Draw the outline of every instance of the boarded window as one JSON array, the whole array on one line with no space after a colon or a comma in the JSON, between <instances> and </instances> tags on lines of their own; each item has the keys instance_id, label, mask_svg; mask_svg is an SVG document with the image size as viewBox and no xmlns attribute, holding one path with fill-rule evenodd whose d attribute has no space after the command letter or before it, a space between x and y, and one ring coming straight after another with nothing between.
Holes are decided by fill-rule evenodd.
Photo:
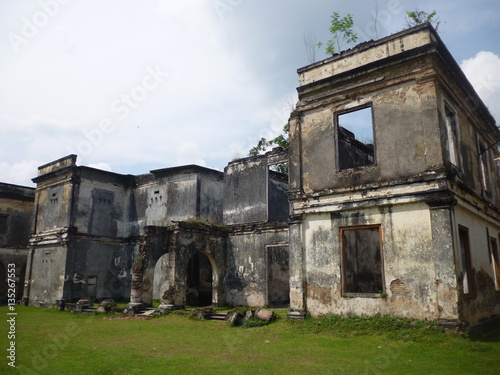
<instances>
[{"instance_id":1,"label":"boarded window","mask_svg":"<svg viewBox=\"0 0 500 375\"><path fill-rule=\"evenodd\" d=\"M339 170L355 168L366 166L373 165L375 161L374 146L374 137L372 115L372 107L365 107L365 108L354 110L353 111L337 115L336 118L338 161Z\"/></svg>"},{"instance_id":2,"label":"boarded window","mask_svg":"<svg viewBox=\"0 0 500 375\"><path fill-rule=\"evenodd\" d=\"M472 266L471 259L469 238L468 229L465 227L459 226L459 239L461 255L462 275L462 282L463 290L464 294L470 294L474 289L474 282L472 270Z\"/></svg>"},{"instance_id":3,"label":"boarded window","mask_svg":"<svg viewBox=\"0 0 500 375\"><path fill-rule=\"evenodd\" d=\"M454 165L458 167L459 165L459 159L458 136L458 129L457 125L456 114L447 106L445 107L446 123L446 130L447 134L450 162Z\"/></svg>"},{"instance_id":4,"label":"boarded window","mask_svg":"<svg viewBox=\"0 0 500 375\"><path fill-rule=\"evenodd\" d=\"M344 293L378 293L384 289L383 284L383 278L380 233L380 226L373 226L371 227L345 228L341 229L341 233L343 256L343 285Z\"/></svg>"},{"instance_id":5,"label":"boarded window","mask_svg":"<svg viewBox=\"0 0 500 375\"><path fill-rule=\"evenodd\" d=\"M0 235L3 235L7 233L7 225L8 215L0 215Z\"/></svg>"}]
</instances>

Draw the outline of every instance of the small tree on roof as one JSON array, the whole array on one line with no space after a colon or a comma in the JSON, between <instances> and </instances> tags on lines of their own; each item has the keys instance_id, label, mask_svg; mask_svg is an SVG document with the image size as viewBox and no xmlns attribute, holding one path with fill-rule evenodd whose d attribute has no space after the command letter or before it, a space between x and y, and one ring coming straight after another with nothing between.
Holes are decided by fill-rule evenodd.
<instances>
[{"instance_id":1,"label":"small tree on roof","mask_svg":"<svg viewBox=\"0 0 500 375\"><path fill-rule=\"evenodd\" d=\"M431 13L419 10L417 7L414 11L406 11L406 25L408 28L416 26L425 23L431 23L437 32L440 24L440 21L438 17L436 17L437 13L434 9Z\"/></svg>"},{"instance_id":2,"label":"small tree on roof","mask_svg":"<svg viewBox=\"0 0 500 375\"><path fill-rule=\"evenodd\" d=\"M326 42L326 46L325 53L332 55L337 52L340 52L343 47L348 44L356 42L358 38L357 34L353 32L353 17L351 14L347 14L347 16L341 18L339 12L333 12L331 18L331 24L329 30L332 35L332 39L331 39ZM317 43L318 48L322 48L323 44L322 42Z\"/></svg>"}]
</instances>

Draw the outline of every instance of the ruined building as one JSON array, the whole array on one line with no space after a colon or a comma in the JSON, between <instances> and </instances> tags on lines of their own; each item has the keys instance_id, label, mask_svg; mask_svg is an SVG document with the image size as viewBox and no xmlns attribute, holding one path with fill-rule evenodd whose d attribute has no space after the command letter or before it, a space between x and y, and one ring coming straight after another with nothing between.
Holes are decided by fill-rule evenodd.
<instances>
[{"instance_id":1,"label":"ruined building","mask_svg":"<svg viewBox=\"0 0 500 375\"><path fill-rule=\"evenodd\" d=\"M286 159L288 154L278 150L264 155L244 159L230 163L224 173L195 165L161 169L140 176L122 175L77 165L75 154L39 167L36 193L35 230L30 240L31 251L24 297L33 305L46 306L87 297L99 300L106 298L130 300L131 305L151 304L155 298L171 308L189 305L289 305L288 270L288 223L287 177L272 171L269 167Z\"/></svg>"},{"instance_id":2,"label":"ruined building","mask_svg":"<svg viewBox=\"0 0 500 375\"><path fill-rule=\"evenodd\" d=\"M0 183L0 289L0 303L7 302L7 296L14 294L18 297L22 296L25 279L26 269L26 262L29 251L28 244L32 221L34 204L35 189L8 184ZM12 274L12 270L16 270L15 287L15 293L9 292L9 287L7 281L9 274Z\"/></svg>"},{"instance_id":3,"label":"ruined building","mask_svg":"<svg viewBox=\"0 0 500 375\"><path fill-rule=\"evenodd\" d=\"M379 40L362 44L351 50L299 69L299 102L290 120L290 199L292 207L290 226L290 259L291 315L300 315L308 311L313 315L333 314L374 316L386 315L425 319L465 320L473 323L500 312L500 264L498 245L500 241L500 178L497 163L500 133L494 120L432 27L424 25Z\"/></svg>"},{"instance_id":4,"label":"ruined building","mask_svg":"<svg viewBox=\"0 0 500 375\"><path fill-rule=\"evenodd\" d=\"M299 101L290 119L290 153L278 149L263 155L230 162L223 172L193 165L155 170L140 176L122 175L77 165L74 154L40 167L36 182L34 221L24 296L31 305L50 305L83 297L126 299L134 306L160 300L165 308L188 305L290 306L290 317L332 314L373 316L379 315L475 322L500 312L500 178L497 163L500 134L495 122L432 27L428 23L376 41L368 42L299 70ZM289 162L289 177L273 172L272 165Z\"/></svg>"}]
</instances>

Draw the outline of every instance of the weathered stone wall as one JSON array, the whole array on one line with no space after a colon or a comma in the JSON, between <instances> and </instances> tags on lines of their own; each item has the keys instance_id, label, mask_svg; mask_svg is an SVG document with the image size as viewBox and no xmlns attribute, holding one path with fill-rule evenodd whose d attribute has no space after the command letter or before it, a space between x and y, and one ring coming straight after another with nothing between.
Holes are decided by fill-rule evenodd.
<instances>
[{"instance_id":1,"label":"weathered stone wall","mask_svg":"<svg viewBox=\"0 0 500 375\"><path fill-rule=\"evenodd\" d=\"M436 291L436 281L435 258L432 251L433 243L430 209L425 203L410 203L330 213L308 215L303 222L306 266L305 289L307 308L314 315L336 314L365 316L382 315L401 316L420 319L440 319L440 312ZM379 292L375 290L371 293L346 293L343 277L343 248L340 236L341 228L365 227L375 225L380 226L381 264L373 264L373 267L379 267L383 275L383 287ZM451 292L456 294L456 285L450 285Z\"/></svg>"},{"instance_id":2,"label":"weathered stone wall","mask_svg":"<svg viewBox=\"0 0 500 375\"><path fill-rule=\"evenodd\" d=\"M29 236L33 219L34 201L34 189L30 188L7 184L0 183L0 301L6 302L8 291L7 279L8 274L15 270L15 292L16 300L22 300L25 278L25 273L27 261Z\"/></svg>"},{"instance_id":3,"label":"weathered stone wall","mask_svg":"<svg viewBox=\"0 0 500 375\"><path fill-rule=\"evenodd\" d=\"M61 228L70 226L70 221L73 187L70 181L71 175L67 174L63 180L56 184L47 184L37 187L36 216L36 229L37 233L54 230Z\"/></svg>"},{"instance_id":4,"label":"weathered stone wall","mask_svg":"<svg viewBox=\"0 0 500 375\"><path fill-rule=\"evenodd\" d=\"M123 238L133 235L131 226L131 222L136 218L130 216L128 208L132 190L125 184L120 184L119 175L114 182L112 177L103 173L97 173L90 170L82 169L80 172L80 183L76 185L75 192L75 208L73 218L73 225L78 228L78 233L104 237L119 237Z\"/></svg>"},{"instance_id":5,"label":"weathered stone wall","mask_svg":"<svg viewBox=\"0 0 500 375\"><path fill-rule=\"evenodd\" d=\"M230 305L262 307L268 304L267 285L268 275L266 246L280 244L284 246L288 245L288 228L274 229L271 224L269 227L235 229L235 231L228 239L229 243L227 253L227 279L226 283L227 293L226 302Z\"/></svg>"},{"instance_id":6,"label":"weathered stone wall","mask_svg":"<svg viewBox=\"0 0 500 375\"><path fill-rule=\"evenodd\" d=\"M169 226L174 221L179 221L189 219L197 219L213 223L222 223L222 200L223 192L222 173L195 166L188 166L155 171L149 175L139 176L138 185L134 193L135 208L137 225L140 228L150 225L161 226Z\"/></svg>"},{"instance_id":7,"label":"weathered stone wall","mask_svg":"<svg viewBox=\"0 0 500 375\"><path fill-rule=\"evenodd\" d=\"M292 208L290 275L292 313L303 313L308 310L315 315L336 313L347 315L389 315L428 319L463 319L473 322L496 313L494 273L486 233L498 237L500 177L494 161L499 152L491 149L481 157L481 145L493 145L500 137L495 122L475 93L458 66L430 26L425 25L373 42L364 43L353 49L299 70L299 101L290 121L290 193ZM373 136L374 160L346 166L340 140L339 116L363 108L371 108ZM462 289L460 249L458 235L460 226L469 228L470 242L482 249L471 248L475 284L482 291L465 296ZM375 246L367 228L380 233L380 254ZM371 257L377 267L379 255L381 272L370 272L366 260ZM381 293L359 293L380 283L384 284ZM369 256L359 260L345 249ZM463 209L478 216L474 218L464 216Z\"/></svg>"},{"instance_id":8,"label":"weathered stone wall","mask_svg":"<svg viewBox=\"0 0 500 375\"><path fill-rule=\"evenodd\" d=\"M187 281L188 275L188 264L195 254L200 253L209 260L212 270L212 303L215 305L223 305L225 300L225 281L224 277L226 270L227 228L196 222L180 222L176 224L170 237L168 250L170 263L169 274L170 280L169 284L170 290L164 290L162 293L162 302L166 304L173 304L179 306L186 306L186 295L188 291Z\"/></svg>"},{"instance_id":9,"label":"weathered stone wall","mask_svg":"<svg viewBox=\"0 0 500 375\"><path fill-rule=\"evenodd\" d=\"M500 241L500 220L493 221L482 213L468 205L460 205L455 208L454 213L456 224L467 229L470 249L472 274L472 281L473 285L470 285L470 293L466 296L463 289L464 277L462 262L463 261L460 246L460 241L458 237L458 233L455 233L455 240L456 246L455 251L456 265L458 280L458 287L460 291L461 318L470 322L475 323L492 315L500 313L500 305L498 302L498 296L500 288L496 288L494 262L491 246L489 242L489 237L493 237L497 242Z\"/></svg>"},{"instance_id":10,"label":"weathered stone wall","mask_svg":"<svg viewBox=\"0 0 500 375\"><path fill-rule=\"evenodd\" d=\"M292 163L299 163L302 171L299 175L293 174L291 191L303 189L306 194L310 194L335 189L355 188L370 184L382 184L395 183L411 177L416 178L441 171L444 167L436 102L435 84L431 81L427 82L415 81L429 72L429 60L421 57L410 66L396 66L346 78L332 86L330 82L323 83L321 87L309 87L299 88L300 97L297 109L302 115L292 137L291 149L301 149L300 161L292 156ZM336 113L364 106L368 104L372 108L375 151L375 164L357 169L338 170L335 118ZM323 100L316 99L312 103L309 97L321 95ZM377 83L370 82L377 79Z\"/></svg>"},{"instance_id":11,"label":"weathered stone wall","mask_svg":"<svg viewBox=\"0 0 500 375\"><path fill-rule=\"evenodd\" d=\"M462 188L473 192L477 197L492 203L500 213L500 173L498 173L498 163L496 159L500 157L500 153L497 147L488 148L496 143L500 136L498 129L495 129L495 121L484 116L492 115L482 113L477 105L479 99L464 91L453 78L448 71L440 68L439 73L442 78L438 87L438 107L443 143L445 161L447 165L448 172L454 183L458 185L456 189ZM457 165L453 165L450 156L450 143L446 128L446 108L454 112L456 116L458 155ZM487 161L486 170L482 172L481 161L484 157ZM483 156L480 144L489 149L485 151Z\"/></svg>"},{"instance_id":12,"label":"weathered stone wall","mask_svg":"<svg viewBox=\"0 0 500 375\"><path fill-rule=\"evenodd\" d=\"M79 237L68 249L66 272L65 300L77 300L84 297L100 300L107 298L111 298L119 300L128 300L130 296L130 291L131 271L134 252L134 244L124 244L117 241L96 241L91 238L85 238Z\"/></svg>"},{"instance_id":13,"label":"weathered stone wall","mask_svg":"<svg viewBox=\"0 0 500 375\"><path fill-rule=\"evenodd\" d=\"M63 245L42 245L32 250L31 267L27 276L29 279L29 301L30 305L39 306L54 306L57 300L65 299L64 292L65 282L69 276L66 272L67 254L67 247Z\"/></svg>"},{"instance_id":14,"label":"weathered stone wall","mask_svg":"<svg viewBox=\"0 0 500 375\"><path fill-rule=\"evenodd\" d=\"M264 222L268 220L268 174L267 159L259 157L256 157L239 160L231 163L225 168L224 175L224 205L223 220L226 225L240 224L260 222Z\"/></svg>"},{"instance_id":15,"label":"weathered stone wall","mask_svg":"<svg viewBox=\"0 0 500 375\"><path fill-rule=\"evenodd\" d=\"M34 200L34 189L0 183L0 215L3 216L2 227L2 232L0 232L0 247L9 247L13 248L20 247L27 247L33 218Z\"/></svg>"},{"instance_id":16,"label":"weathered stone wall","mask_svg":"<svg viewBox=\"0 0 500 375\"><path fill-rule=\"evenodd\" d=\"M8 300L7 295L13 293L9 293L8 279L8 274L15 270L15 275L14 279L15 285L15 301L22 300L24 287L26 270L27 260L29 252L27 249L0 247L0 303L6 303Z\"/></svg>"}]
</instances>

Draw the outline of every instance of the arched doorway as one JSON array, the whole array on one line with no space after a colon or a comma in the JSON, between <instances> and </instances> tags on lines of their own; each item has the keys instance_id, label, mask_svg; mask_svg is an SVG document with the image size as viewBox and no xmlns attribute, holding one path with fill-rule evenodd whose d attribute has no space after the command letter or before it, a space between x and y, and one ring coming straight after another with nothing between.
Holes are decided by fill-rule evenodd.
<instances>
[{"instance_id":1,"label":"arched doorway","mask_svg":"<svg viewBox=\"0 0 500 375\"><path fill-rule=\"evenodd\" d=\"M213 301L212 297L213 285L213 269L211 261L208 256L208 255L202 252L196 252L191 258L188 263L187 270L186 293L186 305L191 306L204 306L211 305Z\"/></svg>"}]
</instances>

